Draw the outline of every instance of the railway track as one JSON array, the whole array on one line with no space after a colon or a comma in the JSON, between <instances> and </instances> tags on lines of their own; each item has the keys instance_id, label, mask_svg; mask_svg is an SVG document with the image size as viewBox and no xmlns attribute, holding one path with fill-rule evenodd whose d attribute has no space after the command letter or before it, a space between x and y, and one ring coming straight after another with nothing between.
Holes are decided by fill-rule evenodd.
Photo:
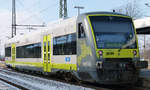
<instances>
[{"instance_id":1,"label":"railway track","mask_svg":"<svg viewBox=\"0 0 150 90\"><path fill-rule=\"evenodd\" d=\"M36 77L44 78L50 80L61 81L59 82L67 83L79 86L81 86L93 89L98 90L150 90L150 88L141 87L131 86L120 86L106 85L95 84L87 82L77 83L79 82L66 82L66 80L61 78L61 79L56 76L51 76L53 77L49 76L44 76L46 75L43 76L39 74L32 73L33 76L38 76ZM29 74L25 72L24 72L22 73Z\"/></svg>"},{"instance_id":2,"label":"railway track","mask_svg":"<svg viewBox=\"0 0 150 90\"><path fill-rule=\"evenodd\" d=\"M150 89L141 87L137 87L121 86L109 86L96 84L86 83L88 82L80 83L80 84L76 82L67 82L63 79L59 79L59 78L55 76L51 77L48 76L35 73L30 73L30 76L28 72L20 72L13 69L8 68L4 67L1 67L0 65L0 80L9 84L20 89L26 90L29 89L39 90L39 88L35 86L37 86L40 82L43 86L44 83L48 85L49 86L45 86L47 87L51 86L52 87L58 87L55 90L62 88L66 87L65 88L65 90L66 90L67 87L67 90L73 90L72 87L73 86L69 87L71 86L69 85L73 85L75 89L76 90L76 89L81 90L93 90L91 89L100 90L150 90ZM32 85L29 83L34 83L31 81L35 80L37 83L37 85ZM20 83L19 80L21 79L22 79ZM28 80L28 85L27 83ZM42 89L41 87L40 89ZM17 77L14 77L15 76ZM65 87L62 87L63 86Z\"/></svg>"},{"instance_id":3,"label":"railway track","mask_svg":"<svg viewBox=\"0 0 150 90\"><path fill-rule=\"evenodd\" d=\"M37 81L35 80L39 80L36 82L42 83L46 83L50 82L51 82L51 85L50 84L50 83L49 84L50 86L53 84L53 85L61 88L64 88L60 86L63 86L68 88L64 90L111 90L111 89L104 87L96 85L98 86L96 86L90 83L83 83L79 84L76 82L66 82L66 81L62 79L58 79L57 77L51 77L53 78L46 76L42 76L38 74L33 74L33 73L29 75L27 75L27 72L23 72L21 73L15 70L14 70L7 68L2 68L4 69L0 69L0 77L2 77L8 80L9 78L9 82L12 82L16 80L10 80L15 78L17 81L16 77L11 77L14 76L18 76L20 78L24 78L30 81L32 81L29 79L33 78L31 79ZM22 83L24 82L20 82L21 83L19 85L24 87L26 88L28 88L36 90L39 89L32 86L34 85L27 86L29 85L21 84ZM1 76L1 73L3 73L3 76ZM56 83L58 84L59 82L59 85L56 85ZM16 82L15 82L15 83L19 84ZM55 90L57 90L56 88ZM6 77L3 77L4 76ZM75 89L72 89L73 88Z\"/></svg>"},{"instance_id":4,"label":"railway track","mask_svg":"<svg viewBox=\"0 0 150 90\"><path fill-rule=\"evenodd\" d=\"M7 85L9 85L9 86L2 86L3 87L0 86L1 89L0 90L4 89L5 90L5 89L8 90L9 90L9 89L10 85L12 86L10 87L15 87L15 90L17 89L20 90L27 90L29 89L22 86L9 81L10 80L6 80L2 78L0 78L0 81L3 81L0 83L7 83Z\"/></svg>"},{"instance_id":5,"label":"railway track","mask_svg":"<svg viewBox=\"0 0 150 90\"><path fill-rule=\"evenodd\" d=\"M9 84L12 84L10 85L15 86L22 90L22 89L24 90L28 89L26 90L30 89L31 90L93 90L92 88L88 88L80 86L68 84L67 83L51 80L45 79L40 77L28 75L12 71L13 70L7 69L9 70L4 69L0 69L0 77L1 79Z\"/></svg>"},{"instance_id":6,"label":"railway track","mask_svg":"<svg viewBox=\"0 0 150 90\"><path fill-rule=\"evenodd\" d=\"M46 85L46 83L49 85L45 87L55 86L58 88L56 89L55 90L62 88L65 88L65 90L67 89L68 90L73 90L72 88L74 88L74 90L100 90L150 90L148 89L139 87L135 87L121 86L117 87L119 86L108 86L96 84L86 83L87 82L79 84L75 82L67 82L66 84L66 81L62 79L58 79L57 77L53 77L53 78L46 76L42 76L37 74L27 75L27 73L21 73L17 71L6 68L4 69L5 68L1 69L0 68L0 77L2 77L1 75L2 75L1 73L5 74L3 78L5 78L5 79L2 80L12 85L17 87L17 88L25 90L30 89L38 90L38 89L40 88L35 86L30 84L32 82L31 81L35 80L37 83L38 81L37 86L39 83L43 85L45 83ZM12 80L10 79L14 79L14 78L18 81L18 78L17 80L16 77L11 77L13 76L17 76L18 74L19 79L22 78L24 79L22 81L25 79L30 82L28 82L27 86L26 83L22 82L19 82L20 84L17 83L17 82L13 83L11 83L15 81L16 80ZM73 87L71 86L69 85L73 85ZM40 90L42 90L42 89L41 87ZM7 77L7 79L6 79L6 75ZM6 81L8 80L9 78L9 81ZM25 83L23 84L20 83ZM32 83L34 83L33 81Z\"/></svg>"}]
</instances>

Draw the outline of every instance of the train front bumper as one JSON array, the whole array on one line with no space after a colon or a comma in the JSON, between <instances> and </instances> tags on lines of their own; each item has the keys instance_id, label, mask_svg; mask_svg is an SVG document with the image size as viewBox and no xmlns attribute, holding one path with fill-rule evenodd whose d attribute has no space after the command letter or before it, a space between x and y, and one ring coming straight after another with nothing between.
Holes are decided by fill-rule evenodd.
<instances>
[{"instance_id":1,"label":"train front bumper","mask_svg":"<svg viewBox=\"0 0 150 90\"><path fill-rule=\"evenodd\" d=\"M105 62L98 61L96 65L97 69L98 77L99 75L99 82L101 82L107 84L122 84L120 83L125 84L134 83L138 80L139 72L140 69L147 68L148 66L148 62L146 61L137 61L125 60L127 61L123 60L118 60L114 61L103 61Z\"/></svg>"},{"instance_id":2,"label":"train front bumper","mask_svg":"<svg viewBox=\"0 0 150 90\"><path fill-rule=\"evenodd\" d=\"M96 64L96 68L100 70L101 69L109 70L113 69L111 70L118 69L116 70L120 69L118 70L122 69L120 70L127 69L133 69L134 68L139 69L148 68L148 61L144 61L134 60L130 61L132 60L125 60L127 61L123 60L117 60L115 61L116 60L112 61L107 60L109 61L97 61Z\"/></svg>"}]
</instances>

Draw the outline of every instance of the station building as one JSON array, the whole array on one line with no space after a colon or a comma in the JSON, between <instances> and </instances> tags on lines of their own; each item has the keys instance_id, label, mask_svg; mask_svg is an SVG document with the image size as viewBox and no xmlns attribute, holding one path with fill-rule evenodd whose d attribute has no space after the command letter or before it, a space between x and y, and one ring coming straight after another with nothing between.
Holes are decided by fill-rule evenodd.
<instances>
[{"instance_id":1,"label":"station building","mask_svg":"<svg viewBox=\"0 0 150 90\"><path fill-rule=\"evenodd\" d=\"M145 17L145 18L134 20L134 24L136 29L137 35L138 33L139 46L141 58L141 60L145 60L149 61L149 66L150 64L150 17Z\"/></svg>"}]
</instances>

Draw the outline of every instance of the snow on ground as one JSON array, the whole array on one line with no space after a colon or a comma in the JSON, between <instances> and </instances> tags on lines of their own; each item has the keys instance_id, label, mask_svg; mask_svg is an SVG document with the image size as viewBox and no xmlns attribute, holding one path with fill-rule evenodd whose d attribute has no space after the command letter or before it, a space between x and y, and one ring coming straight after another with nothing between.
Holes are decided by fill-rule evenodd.
<instances>
[{"instance_id":1,"label":"snow on ground","mask_svg":"<svg viewBox=\"0 0 150 90\"><path fill-rule=\"evenodd\" d=\"M2 81L0 81L0 90L21 90L17 88L6 83Z\"/></svg>"},{"instance_id":2,"label":"snow on ground","mask_svg":"<svg viewBox=\"0 0 150 90\"><path fill-rule=\"evenodd\" d=\"M0 77L4 78L10 81L16 83L14 84L18 84L26 88L28 88L34 90L91 90L93 89L83 87L81 86L77 86L61 82L57 81L49 80L33 76L29 75L25 75L20 73L12 72L11 73L7 71L3 72L0 72Z\"/></svg>"}]
</instances>

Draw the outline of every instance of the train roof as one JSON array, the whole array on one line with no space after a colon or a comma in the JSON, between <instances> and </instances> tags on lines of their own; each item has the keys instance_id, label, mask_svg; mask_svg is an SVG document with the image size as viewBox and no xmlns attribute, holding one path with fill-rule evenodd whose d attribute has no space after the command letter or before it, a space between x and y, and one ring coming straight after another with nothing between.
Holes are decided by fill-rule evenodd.
<instances>
[{"instance_id":1,"label":"train roof","mask_svg":"<svg viewBox=\"0 0 150 90\"><path fill-rule=\"evenodd\" d=\"M109 14L118 15L127 16L127 15L111 12L87 12L89 13L84 13L78 16L72 17L71 18L61 19L48 23L46 28L43 28L40 30L33 32L22 35L18 35L13 38L8 40L8 41L4 44L9 46L12 44L10 43L15 43L19 42L22 43L26 41L33 41L37 39L35 38L41 38L43 34L44 35L48 33L51 33L60 34L65 32L58 30L51 31L54 29L58 27L58 26L61 27L67 26L69 23L69 25L71 24L73 25L74 24L76 19L81 16L85 15L100 14ZM71 31L71 28L70 31L67 32L72 32L74 31ZM72 27L74 26L70 26Z\"/></svg>"},{"instance_id":2,"label":"train roof","mask_svg":"<svg viewBox=\"0 0 150 90\"><path fill-rule=\"evenodd\" d=\"M136 30L138 34L150 34L150 17L146 17L144 18L135 20L134 23Z\"/></svg>"},{"instance_id":3,"label":"train roof","mask_svg":"<svg viewBox=\"0 0 150 90\"><path fill-rule=\"evenodd\" d=\"M143 28L150 27L150 17L145 17L145 18L134 20L134 22L136 29Z\"/></svg>"},{"instance_id":4,"label":"train roof","mask_svg":"<svg viewBox=\"0 0 150 90\"><path fill-rule=\"evenodd\" d=\"M80 15L88 15L101 14L109 14L118 15L126 16L130 17L127 15L114 12L86 12L88 13L84 13Z\"/></svg>"},{"instance_id":5,"label":"train roof","mask_svg":"<svg viewBox=\"0 0 150 90\"><path fill-rule=\"evenodd\" d=\"M27 41L30 42L38 42L36 40L37 38L40 39L42 38L42 35L46 35L48 33L55 33L53 32L58 33L56 32L60 33L60 29L59 31L55 30L52 32L52 30L59 27L64 27L62 26L67 25L73 23L76 19L78 17L71 17L73 18L61 19L48 23L47 26L48 27L42 28L41 29L41 30L30 32L32 33L28 33L23 35L18 35L13 38L12 38L7 41L6 40L5 46L10 46L12 42L13 43L27 43Z\"/></svg>"},{"instance_id":6,"label":"train roof","mask_svg":"<svg viewBox=\"0 0 150 90\"><path fill-rule=\"evenodd\" d=\"M47 28L51 28L51 26L55 27L56 24L63 24L61 23L65 24L63 23L69 23L76 20L77 16L73 16L75 17L67 18L63 19L63 18L60 19L49 23L47 24Z\"/></svg>"},{"instance_id":7,"label":"train roof","mask_svg":"<svg viewBox=\"0 0 150 90\"><path fill-rule=\"evenodd\" d=\"M7 41L6 40L5 46L11 46L11 43L23 43L31 40L35 42L36 42L37 35L39 37L41 33L42 33L46 30L42 29L44 30L34 31L33 32L22 35L16 35L16 36L12 38Z\"/></svg>"}]
</instances>

